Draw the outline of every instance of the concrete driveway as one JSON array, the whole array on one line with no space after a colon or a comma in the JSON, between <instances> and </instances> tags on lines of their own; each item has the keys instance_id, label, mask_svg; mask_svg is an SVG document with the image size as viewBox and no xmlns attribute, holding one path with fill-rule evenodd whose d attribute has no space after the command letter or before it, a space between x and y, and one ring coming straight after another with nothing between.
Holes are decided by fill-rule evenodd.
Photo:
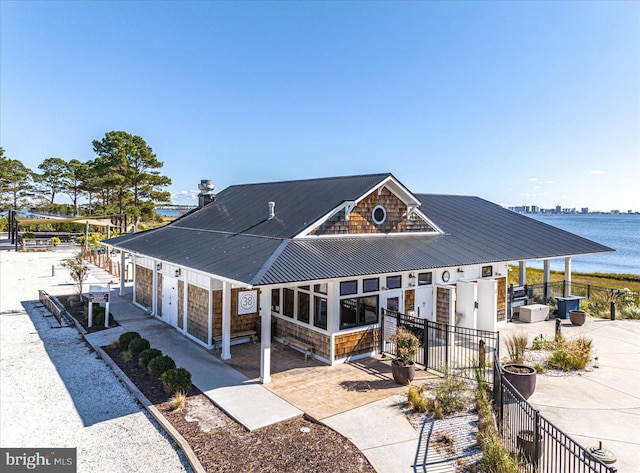
<instances>
[{"instance_id":1,"label":"concrete driveway","mask_svg":"<svg viewBox=\"0 0 640 473\"><path fill-rule=\"evenodd\" d=\"M598 367L584 373L565 376L538 375L536 391L528 400L545 417L584 447L595 446L602 440L603 447L613 452L618 460L613 465L621 472L640 471L640 321L628 320L608 320L588 318L582 327L572 326L568 320L562 320L562 329L564 337L572 337L584 334L593 339L594 355L598 357ZM530 344L534 337L544 333L544 338L553 338L555 330L555 320L531 324L517 322L500 324L498 328L501 338L501 353L506 354L504 340L508 334L522 330L528 334Z\"/></svg>"}]
</instances>

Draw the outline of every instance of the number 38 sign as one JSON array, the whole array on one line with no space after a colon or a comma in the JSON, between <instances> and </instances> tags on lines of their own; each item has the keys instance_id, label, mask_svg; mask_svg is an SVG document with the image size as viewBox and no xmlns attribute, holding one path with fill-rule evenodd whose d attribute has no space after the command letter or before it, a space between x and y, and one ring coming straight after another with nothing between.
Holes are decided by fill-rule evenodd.
<instances>
[{"instance_id":1,"label":"number 38 sign","mask_svg":"<svg viewBox=\"0 0 640 473\"><path fill-rule=\"evenodd\" d=\"M258 311L257 303L258 305L258 299L257 290L252 290L250 291L238 291L238 309L237 311L238 315L252 314Z\"/></svg>"}]
</instances>

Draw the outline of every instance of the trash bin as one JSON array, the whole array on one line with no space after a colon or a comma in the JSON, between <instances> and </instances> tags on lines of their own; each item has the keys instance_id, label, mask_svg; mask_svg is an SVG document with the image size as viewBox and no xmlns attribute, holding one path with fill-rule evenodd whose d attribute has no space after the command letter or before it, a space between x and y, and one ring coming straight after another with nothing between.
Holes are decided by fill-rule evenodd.
<instances>
[{"instance_id":1,"label":"trash bin","mask_svg":"<svg viewBox=\"0 0 640 473\"><path fill-rule=\"evenodd\" d=\"M557 317L563 319L569 319L569 312L572 310L580 310L580 300L584 298L580 296L569 296L567 297L558 297L556 298L558 306L557 313Z\"/></svg>"}]
</instances>

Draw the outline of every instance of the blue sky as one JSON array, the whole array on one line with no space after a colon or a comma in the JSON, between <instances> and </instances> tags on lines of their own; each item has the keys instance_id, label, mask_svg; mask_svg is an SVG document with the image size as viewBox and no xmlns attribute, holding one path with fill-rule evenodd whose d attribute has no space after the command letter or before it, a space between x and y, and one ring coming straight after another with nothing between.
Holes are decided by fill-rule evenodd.
<instances>
[{"instance_id":1,"label":"blue sky","mask_svg":"<svg viewBox=\"0 0 640 473\"><path fill-rule=\"evenodd\" d=\"M204 178L213 179L218 190L234 184L390 171L415 192L477 195L500 204L640 210L640 2L246 2L20 1L0 0L0 143L9 157L19 159L33 169L47 157L94 159L91 142L116 129L142 136L164 164L162 172L172 178L176 202L186 203L185 197Z\"/></svg>"}]
</instances>

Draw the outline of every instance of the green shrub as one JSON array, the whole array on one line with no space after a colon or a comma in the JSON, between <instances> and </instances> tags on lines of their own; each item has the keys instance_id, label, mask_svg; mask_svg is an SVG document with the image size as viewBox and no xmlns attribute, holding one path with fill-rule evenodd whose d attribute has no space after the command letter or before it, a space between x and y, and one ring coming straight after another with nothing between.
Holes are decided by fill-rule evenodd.
<instances>
[{"instance_id":1,"label":"green shrub","mask_svg":"<svg viewBox=\"0 0 640 473\"><path fill-rule=\"evenodd\" d=\"M51 242L53 246L57 246L60 245L61 241L59 237L52 237Z\"/></svg>"},{"instance_id":2,"label":"green shrub","mask_svg":"<svg viewBox=\"0 0 640 473\"><path fill-rule=\"evenodd\" d=\"M184 368L173 368L166 371L161 375L161 379L170 394L178 392L187 392L191 385L191 373Z\"/></svg>"},{"instance_id":3,"label":"green shrub","mask_svg":"<svg viewBox=\"0 0 640 473\"><path fill-rule=\"evenodd\" d=\"M432 390L435 399L427 400L429 410L433 410L436 418L450 415L468 408L471 401L471 398L466 380L452 375L447 368L443 368L444 377L437 381Z\"/></svg>"},{"instance_id":4,"label":"green shrub","mask_svg":"<svg viewBox=\"0 0 640 473\"><path fill-rule=\"evenodd\" d=\"M557 344L551 356L547 362L547 367L567 371L579 369L584 369L591 360L592 340L585 336L581 336L574 339L566 340L562 339L562 342Z\"/></svg>"},{"instance_id":5,"label":"green shrub","mask_svg":"<svg viewBox=\"0 0 640 473\"><path fill-rule=\"evenodd\" d=\"M169 356L163 355L152 359L149 363L147 367L149 372L152 376L156 378L160 378L162 374L171 369L175 368L175 363L173 359Z\"/></svg>"},{"instance_id":6,"label":"green shrub","mask_svg":"<svg viewBox=\"0 0 640 473\"><path fill-rule=\"evenodd\" d=\"M162 352L160 350L151 348L141 351L138 357L140 364L146 367L151 360L159 356L162 356Z\"/></svg>"},{"instance_id":7,"label":"green shrub","mask_svg":"<svg viewBox=\"0 0 640 473\"><path fill-rule=\"evenodd\" d=\"M128 347L128 350L132 358L137 358L141 352L150 348L150 343L147 339L141 338L136 338L131 341Z\"/></svg>"},{"instance_id":8,"label":"green shrub","mask_svg":"<svg viewBox=\"0 0 640 473\"><path fill-rule=\"evenodd\" d=\"M119 338L119 346L122 351L128 350L129 345L131 341L137 338L141 338L140 334L136 332L127 332L122 334Z\"/></svg>"}]
</instances>

